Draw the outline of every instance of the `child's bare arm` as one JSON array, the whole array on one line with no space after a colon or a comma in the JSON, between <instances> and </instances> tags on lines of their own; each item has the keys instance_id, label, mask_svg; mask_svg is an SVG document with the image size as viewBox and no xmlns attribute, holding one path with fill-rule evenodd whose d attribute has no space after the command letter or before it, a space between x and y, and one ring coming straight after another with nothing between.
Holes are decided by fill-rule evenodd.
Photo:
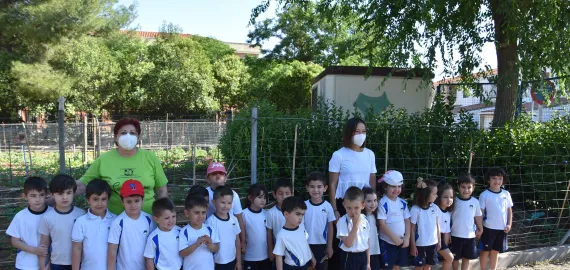
<instances>
[{"instance_id":1,"label":"child's bare arm","mask_svg":"<svg viewBox=\"0 0 570 270\"><path fill-rule=\"evenodd\" d=\"M107 259L107 269L116 269L116 261L118 246L118 244L114 244L110 243L108 244Z\"/></svg>"},{"instance_id":2,"label":"child's bare arm","mask_svg":"<svg viewBox=\"0 0 570 270\"><path fill-rule=\"evenodd\" d=\"M236 237L235 243L236 247L236 269L241 269L242 262L241 251L240 253L241 247L241 241L239 237Z\"/></svg>"},{"instance_id":3,"label":"child's bare arm","mask_svg":"<svg viewBox=\"0 0 570 270\"><path fill-rule=\"evenodd\" d=\"M404 218L405 228L405 233L403 241L403 248L404 248L408 247L410 243L410 239L411 223L409 218L405 219Z\"/></svg>"},{"instance_id":4,"label":"child's bare arm","mask_svg":"<svg viewBox=\"0 0 570 270\"><path fill-rule=\"evenodd\" d=\"M153 259L151 258L145 258L145 260L146 270L155 270L154 263Z\"/></svg>"},{"instance_id":5,"label":"child's bare arm","mask_svg":"<svg viewBox=\"0 0 570 270\"><path fill-rule=\"evenodd\" d=\"M82 253L83 243L81 242L72 242L72 270L80 270L80 266L82 257Z\"/></svg>"},{"instance_id":6,"label":"child's bare arm","mask_svg":"<svg viewBox=\"0 0 570 270\"><path fill-rule=\"evenodd\" d=\"M482 216L475 216L476 230L476 238L480 238L481 234L482 236L483 231L482 218L483 220ZM482 213L484 210L485 209L482 209Z\"/></svg>"},{"instance_id":7,"label":"child's bare arm","mask_svg":"<svg viewBox=\"0 0 570 270\"><path fill-rule=\"evenodd\" d=\"M273 253L274 244L273 241L273 230L268 228L266 229L267 239L267 245L270 262L275 260L275 256Z\"/></svg>"},{"instance_id":8,"label":"child's bare arm","mask_svg":"<svg viewBox=\"0 0 570 270\"><path fill-rule=\"evenodd\" d=\"M413 256L417 256L417 250L415 240L415 234L416 224L411 223L410 230L410 241L409 239L410 245L410 254Z\"/></svg>"},{"instance_id":9,"label":"child's bare arm","mask_svg":"<svg viewBox=\"0 0 570 270\"><path fill-rule=\"evenodd\" d=\"M507 209L507 224L504 231L505 231L505 233L511 232L510 231L512 227L512 209L511 207Z\"/></svg>"},{"instance_id":10,"label":"child's bare arm","mask_svg":"<svg viewBox=\"0 0 570 270\"><path fill-rule=\"evenodd\" d=\"M202 243L202 237L200 237L195 243L191 245L180 251L179 250L179 254L181 257L185 257L188 256L194 252ZM208 247L209 249L209 246Z\"/></svg>"},{"instance_id":11,"label":"child's bare arm","mask_svg":"<svg viewBox=\"0 0 570 270\"><path fill-rule=\"evenodd\" d=\"M244 254L245 252L245 240L246 242L245 233L245 228L243 216L241 213L235 215L238 220L238 222L241 232L238 237L240 240L242 249L238 249L237 252L239 252L243 249Z\"/></svg>"},{"instance_id":12,"label":"child's bare arm","mask_svg":"<svg viewBox=\"0 0 570 270\"><path fill-rule=\"evenodd\" d=\"M360 223L361 221L359 217L353 219L353 224L352 229L348 234L348 236L344 237L341 236L341 240L343 240L344 245L349 248L352 247L357 237L358 230L360 226Z\"/></svg>"},{"instance_id":13,"label":"child's bare arm","mask_svg":"<svg viewBox=\"0 0 570 270\"><path fill-rule=\"evenodd\" d=\"M46 268L47 263L48 259L47 256L47 252L46 255L38 256L39 260L39 266L40 270L45 270ZM41 234L40 242L40 246L49 247L51 241L50 236Z\"/></svg>"},{"instance_id":14,"label":"child's bare arm","mask_svg":"<svg viewBox=\"0 0 570 270\"><path fill-rule=\"evenodd\" d=\"M21 240L20 238L12 237L11 239L11 243L14 248L30 253L35 254L39 256L47 256L48 250L49 249L45 246L41 246L35 247L28 245L22 241Z\"/></svg>"},{"instance_id":15,"label":"child's bare arm","mask_svg":"<svg viewBox=\"0 0 570 270\"><path fill-rule=\"evenodd\" d=\"M385 234L393 241L396 246L398 246L402 245L403 241L392 232L388 226L387 227L386 220L379 220L380 228L381 231Z\"/></svg>"},{"instance_id":16,"label":"child's bare arm","mask_svg":"<svg viewBox=\"0 0 570 270\"><path fill-rule=\"evenodd\" d=\"M333 222L329 222L327 226L328 226L327 237L327 245L326 254L328 258L331 258L333 254L333 243L334 233Z\"/></svg>"},{"instance_id":17,"label":"child's bare arm","mask_svg":"<svg viewBox=\"0 0 570 270\"><path fill-rule=\"evenodd\" d=\"M283 270L283 257L278 255L274 255L275 257L276 265L276 269L279 270Z\"/></svg>"}]
</instances>

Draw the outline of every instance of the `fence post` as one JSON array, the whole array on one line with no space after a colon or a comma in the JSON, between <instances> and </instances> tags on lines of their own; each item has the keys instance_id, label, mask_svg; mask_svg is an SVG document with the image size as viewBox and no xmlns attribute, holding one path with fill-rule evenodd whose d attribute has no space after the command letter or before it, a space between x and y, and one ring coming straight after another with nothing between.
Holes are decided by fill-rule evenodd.
<instances>
[{"instance_id":1,"label":"fence post","mask_svg":"<svg viewBox=\"0 0 570 270\"><path fill-rule=\"evenodd\" d=\"M65 161L66 163L65 156L65 136L64 115L64 105L65 99L62 95L57 102L59 102L58 117L59 139L59 163L60 167L59 169L59 173L64 174L65 172Z\"/></svg>"},{"instance_id":2,"label":"fence post","mask_svg":"<svg viewBox=\"0 0 570 270\"><path fill-rule=\"evenodd\" d=\"M83 115L83 138L83 164L84 166L87 162L88 143L88 129L87 114Z\"/></svg>"},{"instance_id":3,"label":"fence post","mask_svg":"<svg viewBox=\"0 0 570 270\"><path fill-rule=\"evenodd\" d=\"M251 153L250 151L251 159L251 183L254 184L257 182L257 144L258 122L258 109L256 108L252 108L252 120L251 118L252 123L251 144Z\"/></svg>"}]
</instances>

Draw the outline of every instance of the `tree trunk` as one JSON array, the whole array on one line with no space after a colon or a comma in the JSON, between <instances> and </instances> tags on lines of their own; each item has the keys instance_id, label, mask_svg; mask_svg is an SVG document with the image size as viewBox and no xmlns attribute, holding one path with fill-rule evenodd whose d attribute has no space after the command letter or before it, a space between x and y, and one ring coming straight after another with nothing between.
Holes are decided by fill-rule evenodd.
<instances>
[{"instance_id":1,"label":"tree trunk","mask_svg":"<svg viewBox=\"0 0 570 270\"><path fill-rule=\"evenodd\" d=\"M497 54L497 64L498 68L497 77L497 92L494 116L492 124L493 127L499 127L504 126L506 122L514 119L518 94L518 72L519 74L518 63L517 38L515 32L509 25L508 18L505 16L506 8L501 6L503 0L491 0L491 9L495 26L495 43Z\"/></svg>"}]
</instances>

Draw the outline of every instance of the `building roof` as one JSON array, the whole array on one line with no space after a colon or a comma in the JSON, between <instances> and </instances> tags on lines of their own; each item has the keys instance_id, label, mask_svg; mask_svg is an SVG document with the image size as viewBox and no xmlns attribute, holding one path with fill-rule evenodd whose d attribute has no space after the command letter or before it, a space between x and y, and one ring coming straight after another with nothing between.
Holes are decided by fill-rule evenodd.
<instances>
[{"instance_id":1,"label":"building roof","mask_svg":"<svg viewBox=\"0 0 570 270\"><path fill-rule=\"evenodd\" d=\"M392 77L422 77L426 72L430 72L428 74L431 78L435 77L433 73L427 70L422 70L406 69L390 67L372 67L369 74L371 76L386 76L390 75ZM363 66L329 66L323 71L313 79L313 84L319 81L327 75L356 75L363 76L369 73L369 67Z\"/></svg>"},{"instance_id":2,"label":"building roof","mask_svg":"<svg viewBox=\"0 0 570 270\"><path fill-rule=\"evenodd\" d=\"M156 39L160 34L160 32L142 31L136 31L124 30L120 30L120 33L124 34L133 33L143 38L150 39ZM192 35L190 34L178 34L182 37L189 37Z\"/></svg>"},{"instance_id":3,"label":"building roof","mask_svg":"<svg viewBox=\"0 0 570 270\"><path fill-rule=\"evenodd\" d=\"M456 76L458 77L454 77L440 80L436 82L434 82L434 86L436 86L440 84L449 84L461 82L461 76ZM485 76L493 75L497 75L498 71L498 69L493 69L489 71L477 72L471 74L476 78L479 78Z\"/></svg>"},{"instance_id":4,"label":"building roof","mask_svg":"<svg viewBox=\"0 0 570 270\"><path fill-rule=\"evenodd\" d=\"M455 107L452 112L455 113L459 113L462 109L468 112L483 109L488 109L480 111L486 113L490 112L494 112L494 108L495 104L493 103L486 104L484 103L475 104L466 106L459 107ZM531 111L534 104L534 109L537 110L539 109L540 105L534 102L527 102L522 104L522 109L525 111ZM569 99L562 97L558 101L554 100L548 108L569 104Z\"/></svg>"}]
</instances>

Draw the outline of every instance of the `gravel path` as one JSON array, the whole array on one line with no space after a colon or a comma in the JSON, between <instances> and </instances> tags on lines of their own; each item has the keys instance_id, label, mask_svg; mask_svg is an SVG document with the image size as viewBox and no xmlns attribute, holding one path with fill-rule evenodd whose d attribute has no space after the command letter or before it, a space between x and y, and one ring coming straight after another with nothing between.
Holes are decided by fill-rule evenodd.
<instances>
[{"instance_id":1,"label":"gravel path","mask_svg":"<svg viewBox=\"0 0 570 270\"><path fill-rule=\"evenodd\" d=\"M562 260L554 261L548 261L540 262L532 264L517 266L508 268L506 269L517 270L529 270L533 269L550 270L566 270L570 269L570 257L569 257Z\"/></svg>"}]
</instances>

